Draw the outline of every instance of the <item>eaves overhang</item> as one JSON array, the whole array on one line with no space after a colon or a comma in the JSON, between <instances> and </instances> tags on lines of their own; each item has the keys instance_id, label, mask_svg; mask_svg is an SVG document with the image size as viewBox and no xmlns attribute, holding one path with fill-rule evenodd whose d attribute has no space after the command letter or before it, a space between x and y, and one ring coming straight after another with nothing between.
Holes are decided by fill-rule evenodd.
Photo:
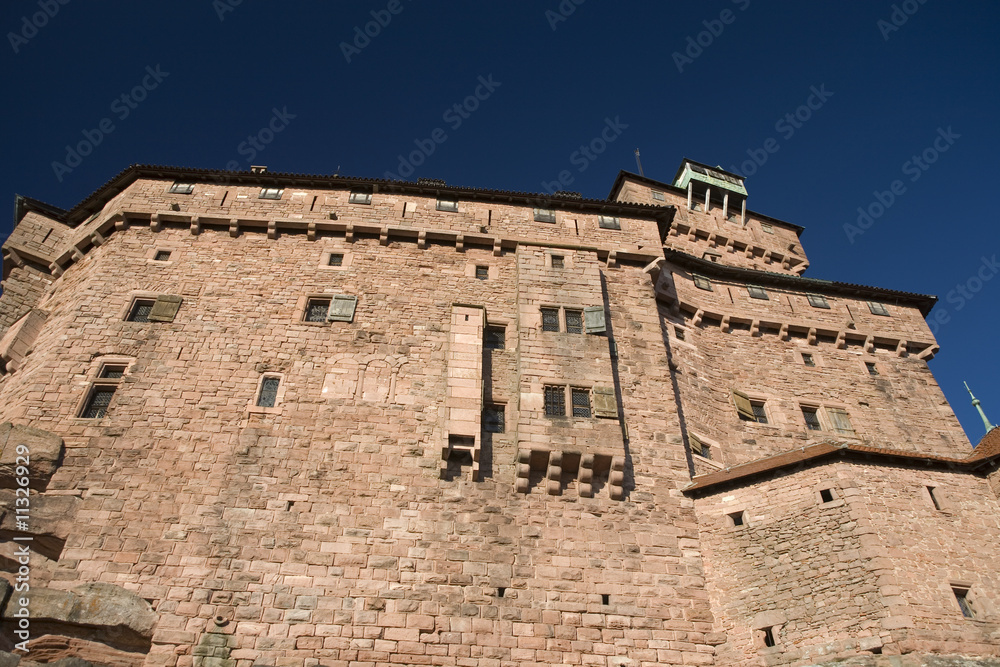
<instances>
[{"instance_id":1,"label":"eaves overhang","mask_svg":"<svg viewBox=\"0 0 1000 667\"><path fill-rule=\"evenodd\" d=\"M272 172L232 171L152 165L132 165L113 177L68 211L33 199L21 197L25 203L15 206L15 226L27 210L35 210L70 226L76 226L93 214L101 210L108 201L140 178L167 179L188 182L235 186L326 188L333 189L368 187L384 192L429 196L447 195L464 200L514 204L656 220L668 224L675 212L674 206L658 206L547 194L379 179Z\"/></svg>"},{"instance_id":2,"label":"eaves overhang","mask_svg":"<svg viewBox=\"0 0 1000 667\"><path fill-rule=\"evenodd\" d=\"M926 317L939 299L935 296L901 291L871 286L819 279L731 266L702 259L674 249L664 248L664 256L667 261L710 277L727 278L746 283L774 286L826 295L853 297L915 307Z\"/></svg>"}]
</instances>

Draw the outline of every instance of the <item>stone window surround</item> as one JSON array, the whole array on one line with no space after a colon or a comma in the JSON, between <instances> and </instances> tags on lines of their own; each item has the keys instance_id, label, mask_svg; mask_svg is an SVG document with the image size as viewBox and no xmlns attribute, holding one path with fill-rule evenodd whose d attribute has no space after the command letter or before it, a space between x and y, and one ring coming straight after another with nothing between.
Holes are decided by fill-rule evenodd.
<instances>
[{"instance_id":1,"label":"stone window surround","mask_svg":"<svg viewBox=\"0 0 1000 667\"><path fill-rule=\"evenodd\" d=\"M495 349L489 349L489 351L493 353L502 352L512 349L510 345L509 334L511 330L511 323L506 320L499 320L487 319L484 329L484 338L485 336L485 328L502 328L504 332L504 348L499 350Z\"/></svg>"},{"instance_id":2,"label":"stone window surround","mask_svg":"<svg viewBox=\"0 0 1000 667\"><path fill-rule=\"evenodd\" d=\"M260 374L258 379L252 397L248 400L247 414L280 414L286 389L286 381L284 373L268 371ZM256 403L259 397L265 378L278 378L279 384L274 407L265 407L257 406Z\"/></svg>"},{"instance_id":3,"label":"stone window surround","mask_svg":"<svg viewBox=\"0 0 1000 667\"><path fill-rule=\"evenodd\" d=\"M585 318L583 316L586 310L585 306L561 306L548 303L542 303L538 305L538 322L537 329L540 334L553 334L557 333L575 336L588 336ZM550 309L558 311L559 331L546 331L542 329L542 309ZM582 318L582 330L577 333L570 333L567 329L566 311L580 312ZM497 326L501 326L498 322Z\"/></svg>"},{"instance_id":4,"label":"stone window surround","mask_svg":"<svg viewBox=\"0 0 1000 667\"><path fill-rule=\"evenodd\" d=\"M564 379L553 379L541 378L537 381L542 387L542 405L541 412L543 417L547 419L578 420L592 421L597 420L593 396L593 389L597 384L590 382L568 382ZM564 389L564 408L565 412L563 416L545 414L544 405L544 387L560 387ZM591 417L577 417L572 414L572 393L573 389L586 391L589 397Z\"/></svg>"},{"instance_id":5,"label":"stone window surround","mask_svg":"<svg viewBox=\"0 0 1000 667\"><path fill-rule=\"evenodd\" d=\"M465 277L472 279L476 279L476 269L480 266L485 266L488 270L488 276L487 281L491 281L496 280L499 276L499 267L486 260L482 259L478 260L474 259L470 259L467 263L464 272Z\"/></svg>"},{"instance_id":6,"label":"stone window surround","mask_svg":"<svg viewBox=\"0 0 1000 667\"><path fill-rule=\"evenodd\" d=\"M84 423L92 423L105 417L87 418L81 416L91 398L94 391L102 386L115 389L116 393L124 378L128 376L135 361L135 358L112 354L95 358L91 363L86 375L88 379L83 383L85 390L82 398L78 401L73 415L76 420L80 420ZM125 366L121 378L99 378L102 370L107 366Z\"/></svg>"},{"instance_id":7,"label":"stone window surround","mask_svg":"<svg viewBox=\"0 0 1000 667\"><path fill-rule=\"evenodd\" d=\"M705 458L698 452L692 451L692 455L698 458L699 461L707 463L714 467L721 469L724 467L723 463L724 459L723 454L723 449L717 440L702 436L702 431L689 429L688 434L690 446L690 438L694 437L702 444L709 447L710 452L714 458Z\"/></svg>"},{"instance_id":8,"label":"stone window surround","mask_svg":"<svg viewBox=\"0 0 1000 667\"><path fill-rule=\"evenodd\" d=\"M121 311L118 319L125 324L148 326L152 322L138 322L127 320L133 309L135 302L139 300L150 300L154 302L162 293L142 290L144 291L134 290L127 293L127 299L124 309Z\"/></svg>"},{"instance_id":9,"label":"stone window surround","mask_svg":"<svg viewBox=\"0 0 1000 667\"><path fill-rule=\"evenodd\" d=\"M176 244L168 243L157 244L149 248L146 252L145 257L147 264L155 266L170 266L174 263L180 250ZM159 260L155 259L157 254L163 251L171 252L168 260Z\"/></svg>"},{"instance_id":10,"label":"stone window surround","mask_svg":"<svg viewBox=\"0 0 1000 667\"><path fill-rule=\"evenodd\" d=\"M332 249L322 251L318 267L322 270L341 271L349 269L353 263L353 254L349 249L331 248ZM331 266L329 262L331 254L339 254L343 255L343 260L341 266Z\"/></svg>"},{"instance_id":11,"label":"stone window surround","mask_svg":"<svg viewBox=\"0 0 1000 667\"><path fill-rule=\"evenodd\" d=\"M545 249L545 268L549 269L553 269L552 260L553 255L563 257L563 269L554 269L556 270L562 271L574 269L574 261L573 252L569 250L557 249Z\"/></svg>"}]
</instances>

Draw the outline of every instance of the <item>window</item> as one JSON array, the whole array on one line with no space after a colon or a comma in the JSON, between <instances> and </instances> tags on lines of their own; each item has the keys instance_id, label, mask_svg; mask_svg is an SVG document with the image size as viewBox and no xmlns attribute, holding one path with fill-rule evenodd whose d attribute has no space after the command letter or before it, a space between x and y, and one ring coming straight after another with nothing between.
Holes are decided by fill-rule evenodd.
<instances>
[{"instance_id":1,"label":"window","mask_svg":"<svg viewBox=\"0 0 1000 667\"><path fill-rule=\"evenodd\" d=\"M826 298L822 295L812 294L807 295L809 304L814 307L818 308L829 309L830 307L828 302Z\"/></svg>"},{"instance_id":2,"label":"window","mask_svg":"<svg viewBox=\"0 0 1000 667\"><path fill-rule=\"evenodd\" d=\"M601 594L602 604L603 605L609 605L610 603L610 594Z\"/></svg>"},{"instance_id":3,"label":"window","mask_svg":"<svg viewBox=\"0 0 1000 667\"><path fill-rule=\"evenodd\" d=\"M773 226L769 223L762 222L761 224L761 228L763 232L770 234L774 234Z\"/></svg>"},{"instance_id":4,"label":"window","mask_svg":"<svg viewBox=\"0 0 1000 667\"><path fill-rule=\"evenodd\" d=\"M745 524L745 514L743 511L739 511L727 515L733 526L741 526Z\"/></svg>"},{"instance_id":5,"label":"window","mask_svg":"<svg viewBox=\"0 0 1000 667\"><path fill-rule=\"evenodd\" d=\"M852 426L847 413L841 409L828 408L827 412L834 430L838 433L845 435L856 435Z\"/></svg>"},{"instance_id":6,"label":"window","mask_svg":"<svg viewBox=\"0 0 1000 667\"><path fill-rule=\"evenodd\" d=\"M149 317L156 300L148 299L136 299L133 302L125 321L136 322L140 322L145 323L150 321Z\"/></svg>"},{"instance_id":7,"label":"window","mask_svg":"<svg viewBox=\"0 0 1000 667\"><path fill-rule=\"evenodd\" d=\"M710 452L710 447L693 434L689 434L689 440L691 449L693 453L707 459L711 459Z\"/></svg>"},{"instance_id":8,"label":"window","mask_svg":"<svg viewBox=\"0 0 1000 667\"><path fill-rule=\"evenodd\" d=\"M816 366L815 360L812 354L806 353L802 353L802 359L805 366L812 367Z\"/></svg>"},{"instance_id":9,"label":"window","mask_svg":"<svg viewBox=\"0 0 1000 667\"><path fill-rule=\"evenodd\" d=\"M750 399L748 395L734 389L731 392L733 401L737 409L740 419L747 421L753 421L764 424L768 423L764 405L764 401L754 400Z\"/></svg>"},{"instance_id":10,"label":"window","mask_svg":"<svg viewBox=\"0 0 1000 667\"><path fill-rule=\"evenodd\" d=\"M353 295L334 295L331 299L330 307L327 318L329 321L352 322L355 314L357 303L357 297Z\"/></svg>"},{"instance_id":11,"label":"window","mask_svg":"<svg viewBox=\"0 0 1000 667\"><path fill-rule=\"evenodd\" d=\"M122 379L126 367L123 365L103 365L97 377L103 379Z\"/></svg>"},{"instance_id":12,"label":"window","mask_svg":"<svg viewBox=\"0 0 1000 667\"><path fill-rule=\"evenodd\" d=\"M692 277L695 286L699 289L709 291L713 291L712 283L709 279L701 275L697 274L693 274Z\"/></svg>"},{"instance_id":13,"label":"window","mask_svg":"<svg viewBox=\"0 0 1000 667\"><path fill-rule=\"evenodd\" d=\"M167 250L157 250L154 256L154 261L168 261L171 255L171 252Z\"/></svg>"},{"instance_id":14,"label":"window","mask_svg":"<svg viewBox=\"0 0 1000 667\"><path fill-rule=\"evenodd\" d=\"M565 416L566 412L565 407L565 388L562 386L544 386L544 408L546 416Z\"/></svg>"},{"instance_id":15,"label":"window","mask_svg":"<svg viewBox=\"0 0 1000 667\"><path fill-rule=\"evenodd\" d=\"M492 433L505 433L505 405L488 405L484 407L482 419L482 425L485 432Z\"/></svg>"},{"instance_id":16,"label":"window","mask_svg":"<svg viewBox=\"0 0 1000 667\"><path fill-rule=\"evenodd\" d=\"M488 266L481 266L477 265L475 268L475 275L476 279L483 280L487 280L489 276L489 270Z\"/></svg>"},{"instance_id":17,"label":"window","mask_svg":"<svg viewBox=\"0 0 1000 667\"><path fill-rule=\"evenodd\" d=\"M306 322L314 322L325 323L327 320L327 316L330 308L331 298L309 298L307 303L303 319Z\"/></svg>"},{"instance_id":18,"label":"window","mask_svg":"<svg viewBox=\"0 0 1000 667\"><path fill-rule=\"evenodd\" d=\"M117 387L109 385L96 385L91 388L89 396L79 417L90 419L100 418L105 416L108 407Z\"/></svg>"},{"instance_id":19,"label":"window","mask_svg":"<svg viewBox=\"0 0 1000 667\"><path fill-rule=\"evenodd\" d=\"M801 410L808 430L821 430L821 426L817 408L809 407L802 407Z\"/></svg>"},{"instance_id":20,"label":"window","mask_svg":"<svg viewBox=\"0 0 1000 667\"><path fill-rule=\"evenodd\" d=\"M887 308L884 304L878 302L868 301L867 304L871 313L875 315L884 316L889 316L890 314Z\"/></svg>"},{"instance_id":21,"label":"window","mask_svg":"<svg viewBox=\"0 0 1000 667\"><path fill-rule=\"evenodd\" d=\"M169 188L168 192L174 194L192 194L194 185L189 183L175 182Z\"/></svg>"},{"instance_id":22,"label":"window","mask_svg":"<svg viewBox=\"0 0 1000 667\"><path fill-rule=\"evenodd\" d=\"M560 331L559 320L559 308L541 308L542 318L542 330L545 331L556 332Z\"/></svg>"},{"instance_id":23,"label":"window","mask_svg":"<svg viewBox=\"0 0 1000 667\"><path fill-rule=\"evenodd\" d=\"M571 388L572 408L572 415L575 417L591 417L591 412L590 395L589 390L580 388Z\"/></svg>"},{"instance_id":24,"label":"window","mask_svg":"<svg viewBox=\"0 0 1000 667\"><path fill-rule=\"evenodd\" d=\"M620 221L618 217L600 215L599 218L599 227L604 229L621 230Z\"/></svg>"},{"instance_id":25,"label":"window","mask_svg":"<svg viewBox=\"0 0 1000 667\"><path fill-rule=\"evenodd\" d=\"M866 368L870 376L879 376L880 374L874 362L865 362Z\"/></svg>"},{"instance_id":26,"label":"window","mask_svg":"<svg viewBox=\"0 0 1000 667\"><path fill-rule=\"evenodd\" d=\"M564 256L560 255L551 255L551 265L553 269L564 269Z\"/></svg>"},{"instance_id":27,"label":"window","mask_svg":"<svg viewBox=\"0 0 1000 667\"><path fill-rule=\"evenodd\" d=\"M278 390L280 383L280 377L265 376L262 381L256 403L257 407L271 408L275 406Z\"/></svg>"},{"instance_id":28,"label":"window","mask_svg":"<svg viewBox=\"0 0 1000 667\"><path fill-rule=\"evenodd\" d=\"M281 200L282 196L284 190L280 188L271 188L265 187L260 190L259 199Z\"/></svg>"},{"instance_id":29,"label":"window","mask_svg":"<svg viewBox=\"0 0 1000 667\"><path fill-rule=\"evenodd\" d=\"M763 643L765 647L774 647L776 643L773 627L767 627L762 629L763 635Z\"/></svg>"},{"instance_id":30,"label":"window","mask_svg":"<svg viewBox=\"0 0 1000 667\"><path fill-rule=\"evenodd\" d=\"M338 267L343 266L344 256L342 253L330 253L328 260L328 265Z\"/></svg>"},{"instance_id":31,"label":"window","mask_svg":"<svg viewBox=\"0 0 1000 667\"><path fill-rule=\"evenodd\" d=\"M538 208L534 208L534 220L539 222L554 223L556 222L556 216L554 210Z\"/></svg>"},{"instance_id":32,"label":"window","mask_svg":"<svg viewBox=\"0 0 1000 667\"><path fill-rule=\"evenodd\" d=\"M484 348L488 350L505 350L505 327L501 326L486 326L484 333Z\"/></svg>"},{"instance_id":33,"label":"window","mask_svg":"<svg viewBox=\"0 0 1000 667\"><path fill-rule=\"evenodd\" d=\"M834 495L832 489L821 489L819 493L822 503L829 503L834 501Z\"/></svg>"},{"instance_id":34,"label":"window","mask_svg":"<svg viewBox=\"0 0 1000 667\"><path fill-rule=\"evenodd\" d=\"M685 333L684 329L676 325L674 328L675 337L677 340L684 341L685 339Z\"/></svg>"},{"instance_id":35,"label":"window","mask_svg":"<svg viewBox=\"0 0 1000 667\"><path fill-rule=\"evenodd\" d=\"M750 297L756 299L765 300L769 300L768 294L762 287L753 285L749 285L747 289Z\"/></svg>"},{"instance_id":36,"label":"window","mask_svg":"<svg viewBox=\"0 0 1000 667\"><path fill-rule=\"evenodd\" d=\"M457 200L451 199L438 199L436 203L436 210L440 211L453 212L458 212L458 204Z\"/></svg>"},{"instance_id":37,"label":"window","mask_svg":"<svg viewBox=\"0 0 1000 667\"><path fill-rule=\"evenodd\" d=\"M349 203L357 204L370 205L372 201L372 193L373 192L361 189L355 189L350 192L349 199Z\"/></svg>"},{"instance_id":38,"label":"window","mask_svg":"<svg viewBox=\"0 0 1000 667\"><path fill-rule=\"evenodd\" d=\"M579 310L565 310L566 328L567 333L578 334L583 334L583 312Z\"/></svg>"},{"instance_id":39,"label":"window","mask_svg":"<svg viewBox=\"0 0 1000 667\"><path fill-rule=\"evenodd\" d=\"M969 589L965 588L952 587L952 590L961 611L965 618L975 618L975 614L972 605L968 598Z\"/></svg>"},{"instance_id":40,"label":"window","mask_svg":"<svg viewBox=\"0 0 1000 667\"><path fill-rule=\"evenodd\" d=\"M764 424L768 424L768 420L765 409L765 405L763 401L751 401L751 403L754 419L757 423Z\"/></svg>"},{"instance_id":41,"label":"window","mask_svg":"<svg viewBox=\"0 0 1000 667\"><path fill-rule=\"evenodd\" d=\"M664 193L660 191L652 190L651 193L652 199L659 201L665 201Z\"/></svg>"},{"instance_id":42,"label":"window","mask_svg":"<svg viewBox=\"0 0 1000 667\"><path fill-rule=\"evenodd\" d=\"M927 486L926 488L931 501L935 509L941 511L942 507L938 498L935 492L936 487L931 486Z\"/></svg>"}]
</instances>

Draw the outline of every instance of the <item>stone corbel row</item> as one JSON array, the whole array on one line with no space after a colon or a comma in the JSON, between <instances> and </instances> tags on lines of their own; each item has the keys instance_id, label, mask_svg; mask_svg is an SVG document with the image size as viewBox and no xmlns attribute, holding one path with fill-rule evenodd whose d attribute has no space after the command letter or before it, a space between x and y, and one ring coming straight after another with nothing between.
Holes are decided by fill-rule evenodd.
<instances>
[{"instance_id":1,"label":"stone corbel row","mask_svg":"<svg viewBox=\"0 0 1000 667\"><path fill-rule=\"evenodd\" d=\"M730 253L742 252L746 258L752 259L758 250L762 252L762 258L765 264L780 263L783 269L792 271L801 275L809 266L808 261L804 261L797 258L776 253L769 249L748 244L741 250L737 250L736 246L738 242L734 239L700 229L692 225L687 227L686 232L681 229L684 225L679 225L671 228L668 235L679 237L685 235L692 242L697 242L699 238L698 233L706 234L709 247L713 248L722 246Z\"/></svg>"},{"instance_id":2,"label":"stone corbel row","mask_svg":"<svg viewBox=\"0 0 1000 667\"><path fill-rule=\"evenodd\" d=\"M779 340L786 341L790 339L789 328L807 329L807 336L806 340L809 345L818 345L818 335L823 334L836 336L836 348L847 349L848 331L819 328L800 322L778 322L754 318L751 322L750 332L752 336L760 336L762 324L779 327ZM941 348L936 344L924 341L912 341L900 338L896 335L877 335L871 332L853 331L853 338L865 337L864 349L867 354L874 351L876 338L893 342L897 357L906 357L911 346L920 350L914 355L921 360L930 361ZM705 317L721 320L721 329L725 334L729 332L733 315L713 312L682 301L672 295L662 295L670 297L670 312L676 316L690 317L692 326L701 327ZM746 318L734 317L745 322Z\"/></svg>"},{"instance_id":3,"label":"stone corbel row","mask_svg":"<svg viewBox=\"0 0 1000 667\"><path fill-rule=\"evenodd\" d=\"M527 494L530 489L531 459L533 453L540 453L546 457L547 465L545 470L546 494L557 496L562 494L563 460L563 452L557 451L534 452L528 449L519 449L515 492ZM593 481L595 462L595 454L585 454L580 457L578 476L578 492L581 497L589 498L594 496ZM611 499L622 500L624 496L624 456L613 456L611 460L608 485Z\"/></svg>"}]
</instances>

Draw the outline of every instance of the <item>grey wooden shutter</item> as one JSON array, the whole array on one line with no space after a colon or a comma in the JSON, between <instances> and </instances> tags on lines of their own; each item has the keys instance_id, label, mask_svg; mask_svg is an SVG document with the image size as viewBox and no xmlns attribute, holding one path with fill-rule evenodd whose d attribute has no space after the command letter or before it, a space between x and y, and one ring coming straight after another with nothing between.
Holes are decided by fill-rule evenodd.
<instances>
[{"instance_id":1,"label":"grey wooden shutter","mask_svg":"<svg viewBox=\"0 0 1000 667\"><path fill-rule=\"evenodd\" d=\"M600 418L618 418L618 408L615 393L613 387L594 387L592 392L593 398L595 415Z\"/></svg>"},{"instance_id":2,"label":"grey wooden shutter","mask_svg":"<svg viewBox=\"0 0 1000 667\"><path fill-rule=\"evenodd\" d=\"M603 306L593 306L584 308L585 327L588 334L603 333L606 331L605 313Z\"/></svg>"},{"instance_id":3,"label":"grey wooden shutter","mask_svg":"<svg viewBox=\"0 0 1000 667\"><path fill-rule=\"evenodd\" d=\"M327 320L333 322L333 321L352 322L356 307L357 297L353 295L334 295L331 300L331 304L328 311Z\"/></svg>"},{"instance_id":4,"label":"grey wooden shutter","mask_svg":"<svg viewBox=\"0 0 1000 667\"><path fill-rule=\"evenodd\" d=\"M748 396L738 390L732 389L732 397L737 410L741 417L754 421L756 421L752 405Z\"/></svg>"},{"instance_id":5,"label":"grey wooden shutter","mask_svg":"<svg viewBox=\"0 0 1000 667\"><path fill-rule=\"evenodd\" d=\"M182 297L174 295L161 295L156 298L148 316L148 321L161 322L173 322L182 302Z\"/></svg>"}]
</instances>

